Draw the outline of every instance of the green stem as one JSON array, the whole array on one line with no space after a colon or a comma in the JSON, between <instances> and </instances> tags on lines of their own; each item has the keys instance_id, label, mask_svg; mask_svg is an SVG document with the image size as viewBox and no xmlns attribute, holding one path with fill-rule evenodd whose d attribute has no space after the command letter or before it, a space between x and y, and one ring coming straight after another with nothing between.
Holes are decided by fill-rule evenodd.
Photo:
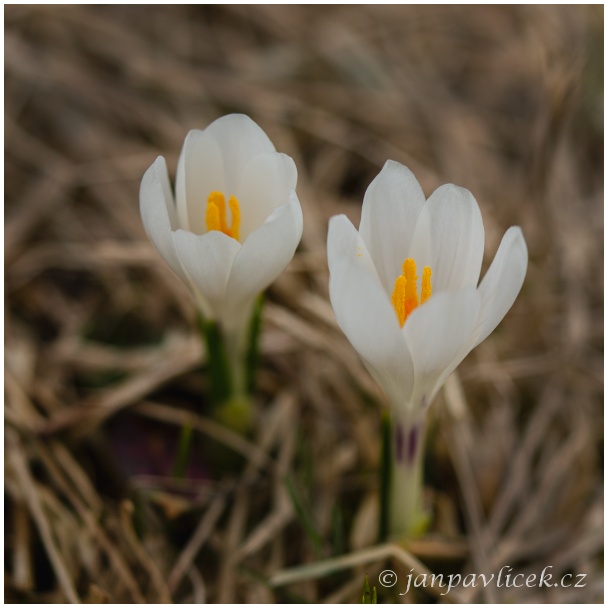
<instances>
[{"instance_id":1,"label":"green stem","mask_svg":"<svg viewBox=\"0 0 608 608\"><path fill-rule=\"evenodd\" d=\"M387 540L389 529L390 505L391 481L392 457L392 444L391 421L390 416L386 411L382 413L381 428L380 480L380 509L379 520L378 541L381 543Z\"/></svg>"},{"instance_id":2,"label":"green stem","mask_svg":"<svg viewBox=\"0 0 608 608\"><path fill-rule=\"evenodd\" d=\"M233 430L245 435L250 432L253 422L253 413L250 396L252 391L258 352L258 338L261 324L262 296L256 302L248 324L225 327L214 321L205 321L199 311L197 318L200 331L206 345L208 357L208 369L210 385L210 398L214 418Z\"/></svg>"},{"instance_id":3,"label":"green stem","mask_svg":"<svg viewBox=\"0 0 608 608\"><path fill-rule=\"evenodd\" d=\"M390 536L399 540L404 540L420 535L426 528L428 521L428 517L423 508L423 447L424 433L423 420L408 421L394 416L391 432L392 448L389 529Z\"/></svg>"},{"instance_id":4,"label":"green stem","mask_svg":"<svg viewBox=\"0 0 608 608\"><path fill-rule=\"evenodd\" d=\"M259 340L262 322L262 313L264 302L264 295L260 294L255 303L249 328L248 343L248 348L246 356L246 390L250 395L255 387L255 381L259 358Z\"/></svg>"},{"instance_id":5,"label":"green stem","mask_svg":"<svg viewBox=\"0 0 608 608\"><path fill-rule=\"evenodd\" d=\"M233 372L233 363L229 354L224 336L219 325L214 321L206 321L199 312L197 315L197 323L202 337L206 345L208 357L207 356L211 388L211 399L214 404L220 404L225 402L232 396L234 391Z\"/></svg>"}]
</instances>

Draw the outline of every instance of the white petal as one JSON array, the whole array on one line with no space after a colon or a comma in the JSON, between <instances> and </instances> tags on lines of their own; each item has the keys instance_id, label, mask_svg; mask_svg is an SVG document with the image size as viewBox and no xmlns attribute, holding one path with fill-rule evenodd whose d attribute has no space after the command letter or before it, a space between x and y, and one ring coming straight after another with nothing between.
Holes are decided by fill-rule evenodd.
<instances>
[{"instance_id":1,"label":"white petal","mask_svg":"<svg viewBox=\"0 0 608 608\"><path fill-rule=\"evenodd\" d=\"M345 216L338 216L330 219L328 239L328 256L330 272L330 299L339 325L376 380L395 406L407 405L414 384L412 361L388 296L376 273L366 248L355 229Z\"/></svg>"},{"instance_id":2,"label":"white petal","mask_svg":"<svg viewBox=\"0 0 608 608\"><path fill-rule=\"evenodd\" d=\"M226 195L234 194L238 186L239 175L249 160L258 155L269 152L276 152L276 149L264 131L248 116L241 114L233 114L219 118L206 128L205 133L213 138L221 150L226 180Z\"/></svg>"},{"instance_id":3,"label":"white petal","mask_svg":"<svg viewBox=\"0 0 608 608\"><path fill-rule=\"evenodd\" d=\"M187 135L179 158L176 177L176 195L180 226L197 234L202 234L206 231L205 218L208 196L213 191L226 192L226 183L224 169L224 163L219 145L208 131L192 130Z\"/></svg>"},{"instance_id":4,"label":"white petal","mask_svg":"<svg viewBox=\"0 0 608 608\"><path fill-rule=\"evenodd\" d=\"M233 314L237 315L239 311L270 285L285 268L292 259L301 238L303 225L301 208L296 193L292 191L288 202L274 211L265 223L249 235L241 247L235 258L226 293L226 308Z\"/></svg>"},{"instance_id":5,"label":"white petal","mask_svg":"<svg viewBox=\"0 0 608 608\"><path fill-rule=\"evenodd\" d=\"M178 255L185 271L190 279L205 314L219 320L222 315L222 306L233 262L240 248L239 242L218 231L213 231L203 235L198 235L182 230L177 230L173 236Z\"/></svg>"},{"instance_id":6,"label":"white petal","mask_svg":"<svg viewBox=\"0 0 608 608\"><path fill-rule=\"evenodd\" d=\"M478 291L481 303L480 311L476 329L475 341L472 347L480 343L496 328L513 304L523 284L527 269L528 255L526 244L521 229L517 227L510 227L504 235L495 257L480 285Z\"/></svg>"},{"instance_id":7,"label":"white petal","mask_svg":"<svg viewBox=\"0 0 608 608\"><path fill-rule=\"evenodd\" d=\"M479 279L484 247L484 230L479 206L471 193L463 188L448 184L438 188L426 202L419 217L413 239L409 257L414 257L421 277L423 266L430 266L432 273L433 292L450 291L458 291L467 286L476 287Z\"/></svg>"},{"instance_id":8,"label":"white petal","mask_svg":"<svg viewBox=\"0 0 608 608\"><path fill-rule=\"evenodd\" d=\"M412 312L402 329L413 359L416 382L414 401L419 402L424 397L428 405L440 384L462 359L466 355L467 349L479 311L479 297L474 287L468 287L457 293L440 293L432 296L430 300Z\"/></svg>"},{"instance_id":9,"label":"white petal","mask_svg":"<svg viewBox=\"0 0 608 608\"><path fill-rule=\"evenodd\" d=\"M140 186L140 212L145 230L152 243L174 272L187 283L187 279L177 256L172 236L172 230L177 227L177 220L174 201L171 191L165 159L159 156L145 173Z\"/></svg>"},{"instance_id":10,"label":"white petal","mask_svg":"<svg viewBox=\"0 0 608 608\"><path fill-rule=\"evenodd\" d=\"M412 172L402 164L388 160L378 176L372 181L364 196L360 228L360 233L367 246L385 290L391 294L396 279L401 273L402 263L408 256L415 227L425 201L424 193Z\"/></svg>"},{"instance_id":11,"label":"white petal","mask_svg":"<svg viewBox=\"0 0 608 608\"><path fill-rule=\"evenodd\" d=\"M240 204L241 214L241 226L240 233L241 241L245 240L250 233L264 223L274 210L288 201L292 190L296 190L297 172L294 161L287 155L274 152L259 154L251 159L245 165L239 177L238 186L233 194L237 197Z\"/></svg>"},{"instance_id":12,"label":"white petal","mask_svg":"<svg viewBox=\"0 0 608 608\"><path fill-rule=\"evenodd\" d=\"M357 257L357 264L363 264L368 272L375 275L377 280L379 280L374 264L368 249L360 234L349 219L345 215L341 214L330 219L329 225L327 246L328 264L331 273L337 257Z\"/></svg>"}]
</instances>

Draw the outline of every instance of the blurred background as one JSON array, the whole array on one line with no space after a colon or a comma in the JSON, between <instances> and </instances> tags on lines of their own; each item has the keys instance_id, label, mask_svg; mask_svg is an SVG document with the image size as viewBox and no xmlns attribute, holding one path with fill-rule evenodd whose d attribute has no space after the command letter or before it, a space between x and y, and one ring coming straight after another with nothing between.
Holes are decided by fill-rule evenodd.
<instances>
[{"instance_id":1,"label":"blurred background","mask_svg":"<svg viewBox=\"0 0 608 608\"><path fill-rule=\"evenodd\" d=\"M467 358L434 403L427 440L426 499L434 520L428 534L405 548L434 573L498 572L503 565L522 573L586 574L583 587L466 588L442 598L427 590L400 596L379 586L379 601L602 602L603 593L603 6L442 7L372 6L12 6L5 7L5 600L12 602L359 602L365 571L373 584L386 566L405 576L409 563L394 557L372 559L364 552L376 542L380 413L385 401L336 324L328 301L325 245L328 218L344 212L358 225L364 191L388 158L404 163L415 173L427 195L447 181L470 189L480 204L486 231L485 272L507 227L521 225L531 254L527 278L517 302L494 334ZM297 164L305 234L292 264L269 291L265 309L255 434L244 439L212 418L201 401L206 386L191 297L148 243L139 218L138 189L144 170L162 153L173 175L185 133L232 111L249 114ZM179 427L188 420L195 430L195 455L184 480L170 477ZM291 581L285 570L335 556L346 557L345 565Z\"/></svg>"}]
</instances>

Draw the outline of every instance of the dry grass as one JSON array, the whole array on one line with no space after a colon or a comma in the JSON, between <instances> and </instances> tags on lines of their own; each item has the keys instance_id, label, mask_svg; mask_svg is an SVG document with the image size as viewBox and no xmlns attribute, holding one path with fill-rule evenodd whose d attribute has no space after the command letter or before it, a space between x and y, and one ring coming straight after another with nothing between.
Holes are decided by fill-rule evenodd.
<instances>
[{"instance_id":1,"label":"dry grass","mask_svg":"<svg viewBox=\"0 0 608 608\"><path fill-rule=\"evenodd\" d=\"M226 602L359 601L364 571L375 584L379 570L492 573L507 565L517 572L586 573L585 588L466 588L442 597L428 589L417 601L592 602L602 601L603 505L602 501L603 291L602 281L603 15L602 7L311 7L289 6L163 7L18 7L5 7L5 194L5 396L5 599L15 602ZM336 325L328 300L325 242L328 217L342 211L357 221L364 189L388 157L405 163L417 174L427 194L448 180L471 189L480 203L486 228L486 268L507 226L522 225L531 260L523 292L499 329L466 360L434 405L428 440L427 489L435 520L428 536L406 547L374 546L381 395ZM173 169L186 131L232 111L246 112L262 125L278 147L296 159L305 223L304 238L294 261L268 293L255 436L245 440L215 422L198 406L204 385L191 299L145 240L136 196L143 171L161 153ZM168 477L178 427L191 420L198 440L198 455L185 481ZM292 480L321 541L316 549L291 501L284 478ZM413 593L399 597L380 587L380 601L412 601Z\"/></svg>"}]
</instances>

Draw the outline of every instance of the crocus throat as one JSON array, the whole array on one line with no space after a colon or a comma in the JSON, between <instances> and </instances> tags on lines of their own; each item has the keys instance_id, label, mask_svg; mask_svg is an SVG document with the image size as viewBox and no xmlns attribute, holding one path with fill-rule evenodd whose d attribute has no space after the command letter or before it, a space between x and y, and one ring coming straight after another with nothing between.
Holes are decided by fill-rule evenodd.
<instances>
[{"instance_id":1,"label":"crocus throat","mask_svg":"<svg viewBox=\"0 0 608 608\"><path fill-rule=\"evenodd\" d=\"M424 303L430 298L432 294L431 277L432 273L430 267L425 266L423 270L422 282L420 298L418 296L417 285L416 264L413 258L407 258L403 263L402 270L402 274L398 276L395 282L391 300L394 309L400 326L403 327L408 317L415 308Z\"/></svg>"},{"instance_id":2,"label":"crocus throat","mask_svg":"<svg viewBox=\"0 0 608 608\"><path fill-rule=\"evenodd\" d=\"M218 191L214 191L208 196L206 214L205 218L207 231L211 231L215 230L220 231L232 238L239 240L240 222L241 217L239 204L236 196L229 196L228 204L231 214L231 225L228 227L227 218L226 200L223 193Z\"/></svg>"}]
</instances>

